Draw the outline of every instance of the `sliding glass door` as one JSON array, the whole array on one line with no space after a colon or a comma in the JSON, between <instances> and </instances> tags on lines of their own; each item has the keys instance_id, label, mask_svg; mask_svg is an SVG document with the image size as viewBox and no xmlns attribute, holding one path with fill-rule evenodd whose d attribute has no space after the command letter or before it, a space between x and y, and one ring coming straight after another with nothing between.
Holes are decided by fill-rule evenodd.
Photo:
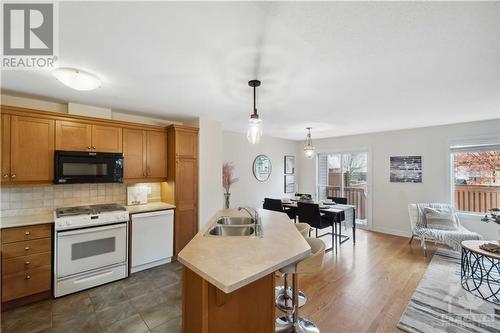
<instances>
[{"instance_id":1,"label":"sliding glass door","mask_svg":"<svg viewBox=\"0 0 500 333\"><path fill-rule=\"evenodd\" d=\"M344 152L342 153L327 153L318 155L317 188L317 196L318 200L324 200L330 198L343 198L347 199L347 204L356 206L356 224L362 226L368 226L368 218L367 214L368 206L368 152ZM341 199L336 200L341 202Z\"/></svg>"}]
</instances>

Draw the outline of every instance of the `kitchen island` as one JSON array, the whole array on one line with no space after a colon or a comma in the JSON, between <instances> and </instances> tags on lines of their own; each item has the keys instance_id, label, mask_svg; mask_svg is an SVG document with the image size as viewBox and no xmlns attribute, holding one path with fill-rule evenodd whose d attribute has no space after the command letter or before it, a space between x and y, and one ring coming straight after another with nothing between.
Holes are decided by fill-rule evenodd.
<instances>
[{"instance_id":1,"label":"kitchen island","mask_svg":"<svg viewBox=\"0 0 500 333\"><path fill-rule=\"evenodd\" d=\"M265 210L258 211L262 221L263 237L252 236L216 236L208 233L222 216L239 217L248 216L247 212L230 209L219 211L186 246L178 255L178 259L183 265L182 309L183 315L182 332L187 333L241 333L250 332L269 333L274 332L274 273L281 268L307 257L312 249L300 234L286 214Z\"/></svg>"},{"instance_id":2,"label":"kitchen island","mask_svg":"<svg viewBox=\"0 0 500 333\"><path fill-rule=\"evenodd\" d=\"M241 333L250 332L269 333L274 332L275 313L274 308L274 275L276 270L307 257L310 252L310 247L294 226L293 222L283 213L264 210L259 210L263 231L263 237L252 236L216 236L208 233L221 217L226 216L234 217L248 216L247 212L234 210L221 210L209 221L178 255L178 259L183 265L183 333Z\"/></svg>"}]
</instances>

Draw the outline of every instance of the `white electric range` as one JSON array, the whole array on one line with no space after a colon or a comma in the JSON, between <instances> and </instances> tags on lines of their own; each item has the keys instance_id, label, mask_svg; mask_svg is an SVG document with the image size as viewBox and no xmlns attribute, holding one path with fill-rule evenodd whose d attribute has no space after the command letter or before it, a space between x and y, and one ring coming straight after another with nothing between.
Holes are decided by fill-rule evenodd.
<instances>
[{"instance_id":1,"label":"white electric range","mask_svg":"<svg viewBox=\"0 0 500 333\"><path fill-rule=\"evenodd\" d=\"M129 214L125 207L115 204L97 205L57 208L54 213L54 297L58 297L124 278L128 277L128 228Z\"/></svg>"}]
</instances>

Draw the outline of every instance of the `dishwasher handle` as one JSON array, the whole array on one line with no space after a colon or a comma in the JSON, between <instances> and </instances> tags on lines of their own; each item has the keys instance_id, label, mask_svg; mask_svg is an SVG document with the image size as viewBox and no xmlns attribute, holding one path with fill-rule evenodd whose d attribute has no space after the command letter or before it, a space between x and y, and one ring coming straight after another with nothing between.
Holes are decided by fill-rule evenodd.
<instances>
[{"instance_id":1,"label":"dishwasher handle","mask_svg":"<svg viewBox=\"0 0 500 333\"><path fill-rule=\"evenodd\" d=\"M140 218L158 216L165 215L169 216L174 214L174 210L172 209L168 209L166 210L162 210L150 212L142 213L136 213L132 214L132 219L136 219Z\"/></svg>"}]
</instances>

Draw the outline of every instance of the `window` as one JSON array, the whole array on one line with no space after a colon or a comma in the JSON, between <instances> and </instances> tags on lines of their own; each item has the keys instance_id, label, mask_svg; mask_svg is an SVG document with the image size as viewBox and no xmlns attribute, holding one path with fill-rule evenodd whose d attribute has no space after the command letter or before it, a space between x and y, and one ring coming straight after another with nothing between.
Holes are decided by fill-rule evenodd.
<instances>
[{"instance_id":1,"label":"window","mask_svg":"<svg viewBox=\"0 0 500 333\"><path fill-rule=\"evenodd\" d=\"M486 145L466 146L451 146L452 175L452 191L454 198L455 208L460 211L471 212L486 212L492 208L500 208L500 144L484 144Z\"/></svg>"}]
</instances>

